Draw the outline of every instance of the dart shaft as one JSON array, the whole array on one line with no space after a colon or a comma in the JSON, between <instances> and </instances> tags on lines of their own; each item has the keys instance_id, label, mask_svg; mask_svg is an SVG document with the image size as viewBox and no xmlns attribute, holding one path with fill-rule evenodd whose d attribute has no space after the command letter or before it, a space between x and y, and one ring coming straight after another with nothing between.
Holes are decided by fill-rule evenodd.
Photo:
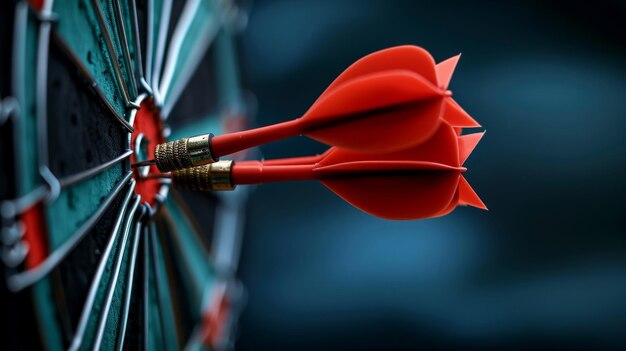
<instances>
[{"instance_id":1,"label":"dart shaft","mask_svg":"<svg viewBox=\"0 0 626 351\"><path fill-rule=\"evenodd\" d=\"M311 156L295 157L289 158L271 159L262 161L264 165L299 165L314 164L318 162L322 159L324 155L320 153L320 155ZM238 167L245 164L250 164L260 162L258 161L240 161L237 163Z\"/></svg>"},{"instance_id":2,"label":"dart shaft","mask_svg":"<svg viewBox=\"0 0 626 351\"><path fill-rule=\"evenodd\" d=\"M323 180L347 178L355 178L406 176L412 174L424 174L424 172L451 172L459 174L465 171L465 167L457 167L425 161L399 161L395 162L383 161L370 161L350 162L326 166L321 166L317 163L293 165L283 164L266 164L261 161L246 161L235 164L231 161L219 161L214 163L172 172L173 183L176 187L184 189L201 191L218 190L232 190L237 185L243 185L302 180Z\"/></svg>"},{"instance_id":3,"label":"dart shaft","mask_svg":"<svg viewBox=\"0 0 626 351\"><path fill-rule=\"evenodd\" d=\"M255 129L231 133L215 137L211 134L206 134L180 139L157 145L155 149L155 162L160 172L166 172L194 167L212 163L218 161L220 157L263 144L300 134L299 119L289 121Z\"/></svg>"},{"instance_id":4,"label":"dart shaft","mask_svg":"<svg viewBox=\"0 0 626 351\"><path fill-rule=\"evenodd\" d=\"M255 184L271 182L276 182L296 180L306 180L315 179L314 170L315 164L291 165L266 165L262 162L248 162L236 165L232 170L232 180L234 184Z\"/></svg>"},{"instance_id":5,"label":"dart shaft","mask_svg":"<svg viewBox=\"0 0 626 351\"><path fill-rule=\"evenodd\" d=\"M288 121L272 125L244 131L236 132L214 137L211 143L211 149L214 157L217 158L260 145L301 134L299 119Z\"/></svg>"},{"instance_id":6,"label":"dart shaft","mask_svg":"<svg viewBox=\"0 0 626 351\"><path fill-rule=\"evenodd\" d=\"M315 164L303 165L284 165L264 166L262 162L246 162L235 167L233 161L220 161L206 165L194 167L172 172L171 175L175 187L182 189L200 191L233 190L236 185L254 184L295 180L305 180L314 179L314 170Z\"/></svg>"}]
</instances>

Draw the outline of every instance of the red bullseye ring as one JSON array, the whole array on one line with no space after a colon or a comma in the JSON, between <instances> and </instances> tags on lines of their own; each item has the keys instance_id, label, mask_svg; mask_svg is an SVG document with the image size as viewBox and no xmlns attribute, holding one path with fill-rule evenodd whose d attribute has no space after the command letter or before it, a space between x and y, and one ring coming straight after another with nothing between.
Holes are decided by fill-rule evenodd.
<instances>
[{"instance_id":1,"label":"red bullseye ring","mask_svg":"<svg viewBox=\"0 0 626 351\"><path fill-rule=\"evenodd\" d=\"M134 131L131 136L130 148L135 152L131 156L131 164L138 162L154 159L154 151L156 146L166 141L163 135L163 123L159 115L159 111L154 105L152 99L146 99L141 103L140 108L137 112L133 123ZM159 179L150 179L145 177L149 173L159 173L158 169L154 166L137 167L133 169L133 178L137 181L136 185L135 192L141 196L142 202L147 203L152 207L154 207L157 195L163 185Z\"/></svg>"}]
</instances>

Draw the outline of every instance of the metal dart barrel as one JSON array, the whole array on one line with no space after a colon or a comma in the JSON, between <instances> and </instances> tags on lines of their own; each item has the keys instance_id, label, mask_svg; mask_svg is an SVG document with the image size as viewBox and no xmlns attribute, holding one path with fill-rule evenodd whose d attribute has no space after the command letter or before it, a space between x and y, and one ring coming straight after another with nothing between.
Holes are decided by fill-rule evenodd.
<instances>
[{"instance_id":1,"label":"metal dart barrel","mask_svg":"<svg viewBox=\"0 0 626 351\"><path fill-rule=\"evenodd\" d=\"M156 166L162 172L166 172L194 167L218 161L212 154L210 144L214 134L205 134L192 137L184 138L157 145L154 152Z\"/></svg>"},{"instance_id":2,"label":"metal dart barrel","mask_svg":"<svg viewBox=\"0 0 626 351\"><path fill-rule=\"evenodd\" d=\"M180 170L171 172L173 184L176 188L187 190L202 191L233 190L235 186L232 181L232 168L234 164L232 160L226 160L209 164Z\"/></svg>"}]
</instances>

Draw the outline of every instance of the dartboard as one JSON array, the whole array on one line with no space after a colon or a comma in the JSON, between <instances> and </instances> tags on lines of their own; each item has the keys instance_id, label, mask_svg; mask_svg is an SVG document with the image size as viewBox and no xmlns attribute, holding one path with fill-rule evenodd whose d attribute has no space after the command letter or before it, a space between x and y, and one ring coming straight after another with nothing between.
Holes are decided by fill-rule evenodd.
<instances>
[{"instance_id":1,"label":"dartboard","mask_svg":"<svg viewBox=\"0 0 626 351\"><path fill-rule=\"evenodd\" d=\"M250 109L240 83L237 35L245 25L245 12L234 2L213 0L48 0L40 1L4 1L1 7L0 145L1 255L6 280L7 326L3 346L60 349L170 349L226 348L230 345L242 289L235 276L246 195L244 188L224 194L183 193L170 188L169 180L148 178L152 166L133 168L131 164L152 158L156 144L201 132L223 133L245 127Z\"/></svg>"}]
</instances>

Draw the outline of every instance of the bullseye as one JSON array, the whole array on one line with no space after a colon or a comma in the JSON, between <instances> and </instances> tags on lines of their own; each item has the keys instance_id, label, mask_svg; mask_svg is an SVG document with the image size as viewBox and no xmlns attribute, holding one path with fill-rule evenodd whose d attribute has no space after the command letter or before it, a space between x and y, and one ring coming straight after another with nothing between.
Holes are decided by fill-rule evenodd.
<instances>
[{"instance_id":1,"label":"bullseye","mask_svg":"<svg viewBox=\"0 0 626 351\"><path fill-rule=\"evenodd\" d=\"M160 143L166 142L163 134L164 126L159 114L159 110L155 107L152 99L145 99L141 104L133 122L134 131L131 136L130 148L134 151L131 157L131 164L148 160L154 158L154 149ZM141 201L148 204L153 207L155 206L157 195L163 185L162 180L149 178L146 177L149 173L158 171L155 165L149 166L137 167L133 169L133 178L137 181L135 191L141 197Z\"/></svg>"}]
</instances>

